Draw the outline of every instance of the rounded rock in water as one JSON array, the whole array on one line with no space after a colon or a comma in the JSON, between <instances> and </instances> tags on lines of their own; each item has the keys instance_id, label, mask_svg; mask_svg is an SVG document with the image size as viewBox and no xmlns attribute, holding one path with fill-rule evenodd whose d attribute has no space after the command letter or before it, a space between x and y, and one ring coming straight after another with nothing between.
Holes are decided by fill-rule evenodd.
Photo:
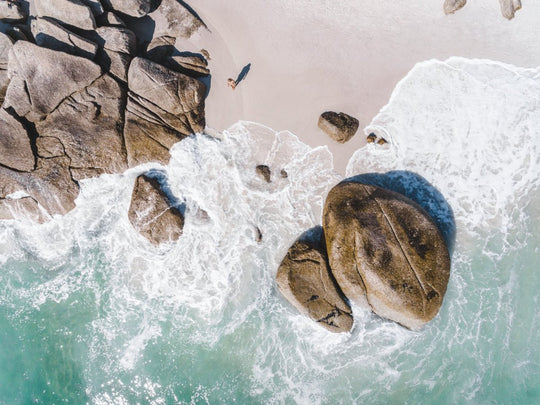
<instances>
[{"instance_id":1,"label":"rounded rock in water","mask_svg":"<svg viewBox=\"0 0 540 405\"><path fill-rule=\"evenodd\" d=\"M401 194L367 184L344 182L334 187L330 192L325 203L323 221L330 267L337 282L346 296L352 301L371 308L379 316L395 321L411 329L418 329L437 314L443 300L450 274L450 259L447 247L441 234L435 223L421 207Z\"/></svg>"}]
</instances>

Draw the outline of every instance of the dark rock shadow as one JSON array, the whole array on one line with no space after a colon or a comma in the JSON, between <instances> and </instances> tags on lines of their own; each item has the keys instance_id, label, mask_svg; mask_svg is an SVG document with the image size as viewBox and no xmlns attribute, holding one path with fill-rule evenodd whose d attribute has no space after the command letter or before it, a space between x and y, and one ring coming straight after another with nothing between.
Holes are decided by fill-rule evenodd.
<instances>
[{"instance_id":1,"label":"dark rock shadow","mask_svg":"<svg viewBox=\"0 0 540 405\"><path fill-rule=\"evenodd\" d=\"M147 172L143 174L157 180L160 185L162 190L165 194L169 201L170 205L178 209L183 216L185 215L186 207L185 201L178 198L173 194L168 182L168 178L166 173L162 170L156 169L152 169Z\"/></svg>"},{"instance_id":2,"label":"dark rock shadow","mask_svg":"<svg viewBox=\"0 0 540 405\"><path fill-rule=\"evenodd\" d=\"M401 194L412 200L425 210L435 222L441 233L447 246L451 256L455 247L456 229L455 220L453 210L442 194L434 186L421 176L415 173L407 171L391 171L386 173L368 173L355 176L346 179L342 182L354 182L372 185L390 190Z\"/></svg>"},{"instance_id":3,"label":"dark rock shadow","mask_svg":"<svg viewBox=\"0 0 540 405\"><path fill-rule=\"evenodd\" d=\"M249 72L251 67L251 63L250 63L243 67L236 80L236 85L238 85L241 81L245 79L245 78Z\"/></svg>"},{"instance_id":4,"label":"dark rock shadow","mask_svg":"<svg viewBox=\"0 0 540 405\"><path fill-rule=\"evenodd\" d=\"M211 82L212 76L210 73L209 75L195 78L206 85L206 92L204 98L206 99L208 96L210 92L211 86Z\"/></svg>"}]
</instances>

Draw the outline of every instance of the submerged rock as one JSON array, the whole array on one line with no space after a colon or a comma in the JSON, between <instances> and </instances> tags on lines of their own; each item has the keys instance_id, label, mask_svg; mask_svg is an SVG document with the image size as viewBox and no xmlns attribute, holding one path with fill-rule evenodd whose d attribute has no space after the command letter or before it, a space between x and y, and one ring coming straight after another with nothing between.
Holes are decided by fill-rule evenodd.
<instances>
[{"instance_id":1,"label":"submerged rock","mask_svg":"<svg viewBox=\"0 0 540 405\"><path fill-rule=\"evenodd\" d=\"M401 194L366 184L345 182L337 185L329 193L324 206L323 223L330 266L336 280L345 295L352 301L371 308L376 314L397 322L411 329L418 329L436 315L442 303L450 273L450 257L442 235L432 219L421 207Z\"/></svg>"},{"instance_id":2,"label":"submerged rock","mask_svg":"<svg viewBox=\"0 0 540 405\"><path fill-rule=\"evenodd\" d=\"M320 117L318 123L319 128L329 135L334 140L341 143L345 143L352 138L358 129L359 125L359 120L344 113L328 112L324 112Z\"/></svg>"},{"instance_id":3,"label":"submerged rock","mask_svg":"<svg viewBox=\"0 0 540 405\"><path fill-rule=\"evenodd\" d=\"M256 171L259 176L268 183L272 182L271 181L271 172L270 168L266 165L257 165L256 167Z\"/></svg>"},{"instance_id":4,"label":"submerged rock","mask_svg":"<svg viewBox=\"0 0 540 405\"><path fill-rule=\"evenodd\" d=\"M184 218L182 214L176 207L172 206L169 199L163 190L158 180L144 175L137 177L132 195L131 204L128 213L129 220L135 229L142 235L155 245L165 242L174 241L178 239L182 233L184 222Z\"/></svg>"},{"instance_id":5,"label":"submerged rock","mask_svg":"<svg viewBox=\"0 0 540 405\"><path fill-rule=\"evenodd\" d=\"M288 251L279 268L276 277L278 287L287 300L301 312L331 332L349 332L353 325L353 320L351 308L343 298L330 273L324 244L305 241L296 241Z\"/></svg>"}]
</instances>

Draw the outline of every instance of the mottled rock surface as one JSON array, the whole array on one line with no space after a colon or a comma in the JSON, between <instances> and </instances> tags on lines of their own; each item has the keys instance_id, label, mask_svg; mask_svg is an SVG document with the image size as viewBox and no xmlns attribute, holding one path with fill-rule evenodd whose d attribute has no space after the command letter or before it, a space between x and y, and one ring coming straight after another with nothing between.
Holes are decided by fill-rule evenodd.
<instances>
[{"instance_id":1,"label":"mottled rock surface","mask_svg":"<svg viewBox=\"0 0 540 405\"><path fill-rule=\"evenodd\" d=\"M129 165L132 166L150 161L159 161L167 164L170 157L168 151L172 145L187 136L204 130L204 98L206 91L206 86L198 80L177 72L144 58L135 58L131 63L128 74L128 80L129 90L124 134L128 156Z\"/></svg>"},{"instance_id":2,"label":"mottled rock surface","mask_svg":"<svg viewBox=\"0 0 540 405\"><path fill-rule=\"evenodd\" d=\"M89 59L93 59L97 50L96 44L72 32L50 18L44 17L33 20L31 24L31 30L37 45L47 48L68 53L74 55L84 57Z\"/></svg>"},{"instance_id":3,"label":"mottled rock surface","mask_svg":"<svg viewBox=\"0 0 540 405\"><path fill-rule=\"evenodd\" d=\"M344 113L328 112L324 112L320 117L318 123L319 128L329 135L334 140L341 143L345 143L352 138L358 129L359 125L359 120Z\"/></svg>"},{"instance_id":4,"label":"mottled rock surface","mask_svg":"<svg viewBox=\"0 0 540 405\"><path fill-rule=\"evenodd\" d=\"M31 121L39 121L56 108L65 98L89 85L101 75L101 70L99 66L87 59L44 48L25 41L19 41L14 44L10 54L8 71L11 78L5 97L4 108L12 107L19 116L25 117Z\"/></svg>"},{"instance_id":5,"label":"mottled rock surface","mask_svg":"<svg viewBox=\"0 0 540 405\"><path fill-rule=\"evenodd\" d=\"M323 223L330 266L337 282L345 295L352 301L371 308L378 315L395 321L411 329L418 329L436 315L442 303L450 273L450 258L443 237L433 221L425 211L412 201L400 194L370 185L344 182L337 185L329 193L324 208Z\"/></svg>"},{"instance_id":6,"label":"mottled rock surface","mask_svg":"<svg viewBox=\"0 0 540 405\"><path fill-rule=\"evenodd\" d=\"M169 199L163 190L158 180L145 175L141 175L136 180L132 196L131 204L128 213L129 219L134 228L151 242L156 245L164 242L175 241L181 236L184 223L184 218L182 214L176 207L172 206Z\"/></svg>"},{"instance_id":7,"label":"mottled rock surface","mask_svg":"<svg viewBox=\"0 0 540 405\"><path fill-rule=\"evenodd\" d=\"M136 52L136 36L132 31L124 27L100 27L88 37L98 44L99 48L96 58L96 62L101 66L103 70L109 72L110 74L123 82L127 82L127 74L129 66Z\"/></svg>"},{"instance_id":8,"label":"mottled rock surface","mask_svg":"<svg viewBox=\"0 0 540 405\"><path fill-rule=\"evenodd\" d=\"M33 0L37 15L40 17L49 17L65 24L70 25L85 30L92 30L96 28L96 25L94 15L89 7L79 0Z\"/></svg>"},{"instance_id":9,"label":"mottled rock surface","mask_svg":"<svg viewBox=\"0 0 540 405\"><path fill-rule=\"evenodd\" d=\"M305 241L296 241L288 251L279 268L276 277L278 287L287 300L301 312L331 332L349 332L353 325L353 320L351 308L343 298L331 275L327 260L324 244Z\"/></svg>"},{"instance_id":10,"label":"mottled rock surface","mask_svg":"<svg viewBox=\"0 0 540 405\"><path fill-rule=\"evenodd\" d=\"M149 15L156 23L154 37L163 36L165 35L177 38L183 38L187 39L191 37L194 32L204 26L200 19L199 19L189 10L176 0L162 0L158 8Z\"/></svg>"},{"instance_id":11,"label":"mottled rock surface","mask_svg":"<svg viewBox=\"0 0 540 405\"><path fill-rule=\"evenodd\" d=\"M30 142L29 136L24 126L2 108L0 108L0 164L19 171L30 171L34 169L35 161Z\"/></svg>"},{"instance_id":12,"label":"mottled rock surface","mask_svg":"<svg viewBox=\"0 0 540 405\"><path fill-rule=\"evenodd\" d=\"M69 158L65 157L59 157L48 159L37 159L37 166L35 170L29 173L21 172L16 172L7 168L0 166L0 199L4 199L8 196L13 193L22 191L31 197L44 208L46 212L52 215L59 214L65 214L75 207L75 200L79 192L78 184L72 179L69 169Z\"/></svg>"},{"instance_id":13,"label":"mottled rock surface","mask_svg":"<svg viewBox=\"0 0 540 405\"><path fill-rule=\"evenodd\" d=\"M41 136L56 138L60 141L66 154L70 159L70 168L75 169L87 169L83 172L77 172L72 170L73 176L76 180L86 177L93 177L103 173L116 173L124 171L127 167L127 158L123 140L123 130L122 126L125 94L126 90L121 87L110 75L104 75L90 85L66 98L47 118L36 124L36 129Z\"/></svg>"}]
</instances>

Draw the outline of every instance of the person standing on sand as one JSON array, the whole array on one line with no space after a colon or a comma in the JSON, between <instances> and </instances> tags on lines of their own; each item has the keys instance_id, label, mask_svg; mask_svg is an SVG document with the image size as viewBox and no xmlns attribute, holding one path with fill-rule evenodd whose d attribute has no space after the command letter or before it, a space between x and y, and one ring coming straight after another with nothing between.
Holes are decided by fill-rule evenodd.
<instances>
[{"instance_id":1,"label":"person standing on sand","mask_svg":"<svg viewBox=\"0 0 540 405\"><path fill-rule=\"evenodd\" d=\"M231 78L227 79L227 85L232 88L233 91L235 89L237 84L235 80Z\"/></svg>"}]
</instances>

